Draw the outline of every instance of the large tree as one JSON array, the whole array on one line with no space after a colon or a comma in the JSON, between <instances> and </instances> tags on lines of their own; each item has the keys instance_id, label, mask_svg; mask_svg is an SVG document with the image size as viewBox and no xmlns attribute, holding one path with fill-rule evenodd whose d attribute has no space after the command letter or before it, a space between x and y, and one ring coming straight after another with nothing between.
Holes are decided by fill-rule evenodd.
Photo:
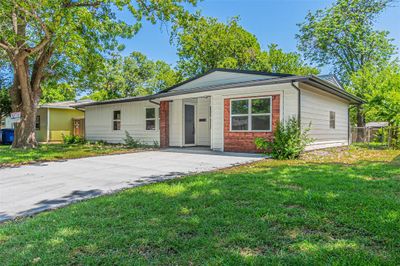
<instances>
[{"instance_id":1,"label":"large tree","mask_svg":"<svg viewBox=\"0 0 400 266\"><path fill-rule=\"evenodd\" d=\"M36 147L35 128L36 109L42 94L41 85L46 77L45 73L54 54L60 54L82 71L95 71L107 51L114 50L119 45L118 38L131 38L140 28L142 19L146 19L154 23L159 20L166 21L174 21L185 15L185 1L195 5L197 0L174 0L166 1L144 0L101 0L97 1L89 0L30 0L0 0L0 48L6 52L9 61L13 67L13 86L11 90L12 107L14 111L21 111L22 121L16 125L13 147ZM131 15L129 24L117 18L117 13L122 10L129 10Z\"/></svg>"},{"instance_id":2,"label":"large tree","mask_svg":"<svg viewBox=\"0 0 400 266\"><path fill-rule=\"evenodd\" d=\"M362 87L366 103L364 108L367 121L384 121L388 122L392 134L391 138L396 145L400 145L399 135L400 125L400 67L397 61L395 61L383 67L378 67L372 64L366 65L361 69L353 74L350 79L351 81L351 87Z\"/></svg>"},{"instance_id":3,"label":"large tree","mask_svg":"<svg viewBox=\"0 0 400 266\"><path fill-rule=\"evenodd\" d=\"M305 64L302 60L300 55L296 53L286 53L275 44L269 45L267 50L262 50L261 46L256 37L241 26L237 17L231 18L225 23L221 22L214 18L202 17L199 13L189 19L184 21L177 25L174 32L172 41L176 44L178 57L177 70L181 72L184 77L191 77L203 73L210 69L219 67L232 68L246 70L257 70L271 72L301 74L313 74L318 73L318 70Z\"/></svg>"},{"instance_id":4,"label":"large tree","mask_svg":"<svg viewBox=\"0 0 400 266\"><path fill-rule=\"evenodd\" d=\"M318 74L320 72L317 68L307 65L302 59L300 54L296 52L285 52L281 49L275 44L268 45L268 50L264 51L258 56L253 68L257 70L276 73L286 73L300 75Z\"/></svg>"},{"instance_id":5,"label":"large tree","mask_svg":"<svg viewBox=\"0 0 400 266\"><path fill-rule=\"evenodd\" d=\"M106 60L103 68L97 76L93 80L90 76L81 83L86 91L90 93L89 97L95 100L104 100L125 97L129 97L156 93L173 85L181 80L181 76L166 63L160 60L154 61L150 60L146 56L139 52L134 52L129 55L124 57L117 54Z\"/></svg>"},{"instance_id":6,"label":"large tree","mask_svg":"<svg viewBox=\"0 0 400 266\"><path fill-rule=\"evenodd\" d=\"M260 46L256 37L244 29L239 23L237 17L231 19L224 23L220 22L215 18L203 17L198 14L190 19L182 22L179 28L175 31L177 51L179 59L177 63L177 69L186 77L191 77L205 72L210 69L220 67L243 69L250 68L253 63L261 51Z\"/></svg>"},{"instance_id":7,"label":"large tree","mask_svg":"<svg viewBox=\"0 0 400 266\"><path fill-rule=\"evenodd\" d=\"M347 87L350 83L350 78L352 74L358 71L368 64L373 64L379 67L384 66L394 53L394 46L388 36L388 32L376 30L374 27L375 20L394 0L337 0L333 5L325 9L319 10L313 13L309 12L304 23L300 23L300 33L296 36L299 41L298 49L303 52L305 57L311 61L316 63L320 66L327 65L332 65L335 73ZM363 90L367 84L361 81L357 86L352 88L353 93L360 97L364 98ZM358 107L357 114L357 124L361 127L365 125L363 110Z\"/></svg>"}]
</instances>

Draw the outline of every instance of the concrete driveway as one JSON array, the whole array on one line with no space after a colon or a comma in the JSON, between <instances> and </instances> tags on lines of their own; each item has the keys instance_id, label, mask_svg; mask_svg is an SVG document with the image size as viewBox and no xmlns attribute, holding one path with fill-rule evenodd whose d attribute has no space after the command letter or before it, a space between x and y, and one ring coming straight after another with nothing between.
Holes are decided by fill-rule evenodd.
<instances>
[{"instance_id":1,"label":"concrete driveway","mask_svg":"<svg viewBox=\"0 0 400 266\"><path fill-rule=\"evenodd\" d=\"M28 215L55 208L80 200L116 191L121 189L160 181L188 174L218 169L259 160L260 156L243 154L225 153L220 153L203 150L179 149L167 149L167 150L143 152L117 155L103 156L69 160L61 162L51 162L22 166L15 168L0 168L0 222L22 216Z\"/></svg>"}]
</instances>

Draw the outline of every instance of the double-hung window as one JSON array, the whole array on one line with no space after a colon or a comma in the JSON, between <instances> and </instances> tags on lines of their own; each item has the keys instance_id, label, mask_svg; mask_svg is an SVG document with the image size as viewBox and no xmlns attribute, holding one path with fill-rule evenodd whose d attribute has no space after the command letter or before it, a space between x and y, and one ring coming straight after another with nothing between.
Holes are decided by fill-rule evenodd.
<instances>
[{"instance_id":1,"label":"double-hung window","mask_svg":"<svg viewBox=\"0 0 400 266\"><path fill-rule=\"evenodd\" d=\"M119 110L115 110L117 111L113 111L113 130L120 130L121 128L121 111Z\"/></svg>"},{"instance_id":2,"label":"double-hung window","mask_svg":"<svg viewBox=\"0 0 400 266\"><path fill-rule=\"evenodd\" d=\"M35 128L36 130L40 130L40 116L38 115L37 114L35 124Z\"/></svg>"},{"instance_id":3,"label":"double-hung window","mask_svg":"<svg viewBox=\"0 0 400 266\"><path fill-rule=\"evenodd\" d=\"M231 131L270 131L272 118L271 111L271 97L264 97L262 98L234 99L231 100Z\"/></svg>"},{"instance_id":4,"label":"double-hung window","mask_svg":"<svg viewBox=\"0 0 400 266\"><path fill-rule=\"evenodd\" d=\"M156 113L155 108L146 108L146 130L155 130L156 128Z\"/></svg>"},{"instance_id":5,"label":"double-hung window","mask_svg":"<svg viewBox=\"0 0 400 266\"><path fill-rule=\"evenodd\" d=\"M334 111L330 111L329 120L330 124L329 122L330 129L335 129L335 113Z\"/></svg>"}]
</instances>

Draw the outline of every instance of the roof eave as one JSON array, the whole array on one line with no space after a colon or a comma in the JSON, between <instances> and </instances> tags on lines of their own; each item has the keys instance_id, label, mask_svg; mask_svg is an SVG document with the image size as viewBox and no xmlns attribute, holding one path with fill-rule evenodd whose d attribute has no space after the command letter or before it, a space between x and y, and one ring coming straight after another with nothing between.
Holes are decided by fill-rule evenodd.
<instances>
[{"instance_id":1,"label":"roof eave","mask_svg":"<svg viewBox=\"0 0 400 266\"><path fill-rule=\"evenodd\" d=\"M351 94L329 82L322 79L314 75L310 75L312 76L309 76L309 82L311 82L313 86L315 86L323 90L342 98L348 100L350 103L355 104L362 104L366 102L362 99L356 96Z\"/></svg>"}]
</instances>

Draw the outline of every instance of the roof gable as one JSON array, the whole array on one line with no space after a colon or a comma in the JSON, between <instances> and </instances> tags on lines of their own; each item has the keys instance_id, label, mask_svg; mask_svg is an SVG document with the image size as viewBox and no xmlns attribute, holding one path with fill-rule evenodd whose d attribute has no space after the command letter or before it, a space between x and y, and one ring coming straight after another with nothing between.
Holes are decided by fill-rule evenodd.
<instances>
[{"instance_id":1,"label":"roof gable","mask_svg":"<svg viewBox=\"0 0 400 266\"><path fill-rule=\"evenodd\" d=\"M274 78L281 77L292 76L288 74L284 74L268 73L256 71L235 70L229 69L214 69L204 74L199 76L198 76L178 84L168 90L169 91L173 90L174 91L186 90L196 88L200 88L216 86L244 82L262 80L266 80Z\"/></svg>"},{"instance_id":2,"label":"roof gable","mask_svg":"<svg viewBox=\"0 0 400 266\"><path fill-rule=\"evenodd\" d=\"M340 88L340 89L344 89L340 82L336 76L332 74L328 74L324 75L319 75L318 77L324 80L329 82L334 85Z\"/></svg>"}]
</instances>

